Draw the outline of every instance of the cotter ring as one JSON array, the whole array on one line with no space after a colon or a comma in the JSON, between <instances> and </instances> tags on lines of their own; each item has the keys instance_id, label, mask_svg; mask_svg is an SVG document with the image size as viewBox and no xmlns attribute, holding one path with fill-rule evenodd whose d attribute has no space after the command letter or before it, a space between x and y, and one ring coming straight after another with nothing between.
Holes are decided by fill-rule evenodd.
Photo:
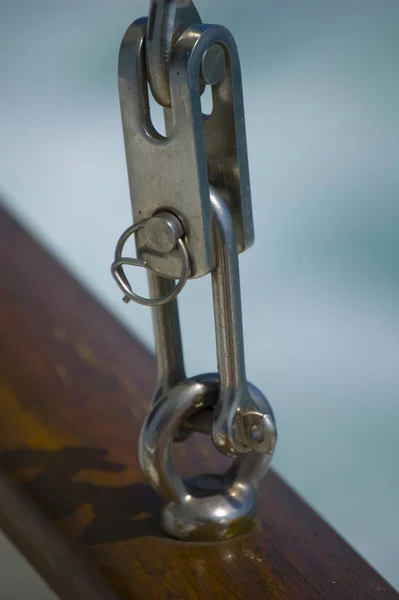
<instances>
[{"instance_id":1,"label":"cotter ring","mask_svg":"<svg viewBox=\"0 0 399 600\"><path fill-rule=\"evenodd\" d=\"M122 252L125 244L131 235L144 228L149 219L145 219L129 227L120 237L117 243L115 251L115 259L111 266L111 272L116 282L125 295L124 301L132 300L142 305L153 307L165 304L175 299L186 284L190 271L190 261L187 246L182 238L177 239L177 243L182 259L182 268L181 275L174 289L168 294L160 298L146 298L134 293L123 271L123 265L128 265L141 267L151 269L150 265L145 261L135 258L123 257Z\"/></svg>"}]
</instances>

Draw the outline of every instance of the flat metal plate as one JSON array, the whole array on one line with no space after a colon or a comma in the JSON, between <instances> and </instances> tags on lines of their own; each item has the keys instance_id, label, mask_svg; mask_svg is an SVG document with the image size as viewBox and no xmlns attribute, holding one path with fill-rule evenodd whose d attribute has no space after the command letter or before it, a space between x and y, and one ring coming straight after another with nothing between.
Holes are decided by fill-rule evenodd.
<instances>
[{"instance_id":1,"label":"flat metal plate","mask_svg":"<svg viewBox=\"0 0 399 600\"><path fill-rule=\"evenodd\" d=\"M235 42L228 30L220 26L200 24L187 28L177 41L174 51L170 75L172 107L167 118L169 137L165 138L156 131L151 123L145 67L144 39L147 19L141 19L130 26L122 42L119 60L119 91L130 189L134 222L145 219L162 210L171 211L181 219L184 228L191 261L191 277L200 277L213 270L215 265L211 212L209 198L209 182L215 187L229 206L235 227L238 252L253 244L253 229L240 68ZM200 67L204 52L214 43L220 44L226 53L226 73L223 81L213 87L213 110L211 116L203 116L201 108ZM144 231L136 237L138 254L157 272L173 278L180 277L181 264L179 255L175 252L165 256L150 249Z\"/></svg>"}]
</instances>

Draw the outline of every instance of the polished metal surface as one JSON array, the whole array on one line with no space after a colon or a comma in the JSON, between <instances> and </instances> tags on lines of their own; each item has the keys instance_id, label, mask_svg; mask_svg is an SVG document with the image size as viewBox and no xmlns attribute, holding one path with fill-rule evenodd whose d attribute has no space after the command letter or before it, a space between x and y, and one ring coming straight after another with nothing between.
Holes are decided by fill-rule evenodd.
<instances>
[{"instance_id":1,"label":"polished metal surface","mask_svg":"<svg viewBox=\"0 0 399 600\"><path fill-rule=\"evenodd\" d=\"M276 431L268 429L270 424L256 408L249 393L246 379L243 334L239 270L234 229L228 208L214 188L210 187L210 201L213 213L214 239L217 261L216 269L212 273L212 283L218 368L220 381L220 396L216 408L212 433L215 446L223 453L235 455L251 450L262 453L267 452L271 444L271 440Z\"/></svg>"},{"instance_id":2,"label":"polished metal surface","mask_svg":"<svg viewBox=\"0 0 399 600\"><path fill-rule=\"evenodd\" d=\"M227 204L232 215L237 241L237 251L241 251L253 244L253 228L240 67L236 45L230 33L224 27L209 25L194 25L183 31L174 46L173 59L169 66L172 103L169 113L170 134L165 139L152 126L148 97L147 74L144 61L146 20L142 18L129 27L122 42L119 59L119 91L134 222L152 217L154 213L164 210L171 212L182 221L191 261L191 277L200 277L213 270L216 264L214 255L211 211L209 201L209 182L217 189ZM205 117L201 113L200 74L204 53L216 44L224 51L226 66L223 80L212 87L213 103L212 115ZM146 261L151 268L160 274L177 279L181 272L181 259L176 249L167 255L149 248L145 232L141 231L136 237L138 257Z\"/></svg>"},{"instance_id":3,"label":"polished metal surface","mask_svg":"<svg viewBox=\"0 0 399 600\"><path fill-rule=\"evenodd\" d=\"M146 60L149 84L154 98L160 105L167 107L171 105L171 97L169 83L169 69L173 43L180 32L189 25L201 23L201 19L194 5L192 0L150 0L150 7L146 35Z\"/></svg>"},{"instance_id":4,"label":"polished metal surface","mask_svg":"<svg viewBox=\"0 0 399 600\"><path fill-rule=\"evenodd\" d=\"M219 398L215 408L212 434L215 447L227 455L237 455L252 451L263 453L268 453L271 446L275 444L276 433L273 423L254 406L252 398L248 391L248 384L246 380L242 320L238 257L236 251L235 235L229 210L223 200L211 186L210 191L210 202L213 214L215 251L217 264L212 274L212 283L219 380ZM156 395L159 396L159 388L166 392L177 381L171 374L177 370L180 376L184 372L182 348L176 301L176 307L171 321L170 314L161 313L159 307L153 310L153 321L156 350L162 373L162 386L158 385ZM159 294L160 283L155 275L150 277L152 282L152 294ZM190 428L202 431L203 427L197 424L195 418L191 421Z\"/></svg>"},{"instance_id":5,"label":"polished metal surface","mask_svg":"<svg viewBox=\"0 0 399 600\"><path fill-rule=\"evenodd\" d=\"M154 337L155 353L157 364L157 383L155 392L153 396L153 405L170 390L175 385L186 378L184 363L180 325L177 299L159 306L152 307L152 317ZM174 289L174 280L163 278L149 269L147 273L150 295L152 297L161 297L169 295Z\"/></svg>"},{"instance_id":6,"label":"polished metal surface","mask_svg":"<svg viewBox=\"0 0 399 600\"><path fill-rule=\"evenodd\" d=\"M152 316L154 337L155 353L157 364L157 384L152 399L153 406L162 398L179 382L186 378L177 299L152 308ZM148 269L148 281L151 298L166 297L174 291L174 280L164 278ZM192 429L198 430L198 425L192 422L191 427L182 428L178 433L175 441L184 441L189 437Z\"/></svg>"},{"instance_id":7,"label":"polished metal surface","mask_svg":"<svg viewBox=\"0 0 399 600\"><path fill-rule=\"evenodd\" d=\"M132 288L122 268L126 265L147 268L151 268L146 261L136 258L127 257L123 256L123 249L128 239L134 234L142 229L146 229L152 219L141 221L129 227L120 237L117 243L115 251L114 261L111 266L111 272L117 284L124 293L123 299L126 303L132 300L140 304L148 306L159 306L168 303L177 297L187 282L190 272L190 259L186 245L183 238L184 232L178 220L174 216L167 213L162 213L165 221L164 227L159 227L159 221L163 218L158 215L156 219L157 223L156 228L161 230L164 235L166 231L170 234L168 235L165 242L165 235L161 239L161 247L169 247L173 238L175 242L172 247L177 245L181 256L181 273L177 284L165 295L158 297L145 298L133 292Z\"/></svg>"},{"instance_id":8,"label":"polished metal surface","mask_svg":"<svg viewBox=\"0 0 399 600\"><path fill-rule=\"evenodd\" d=\"M203 475L183 480L174 463L171 454L172 444L184 424L192 415L215 407L219 396L219 387L216 375L203 375L182 381L175 386L155 404L143 427L139 444L139 458L144 477L160 496L165 504L162 514L162 524L166 532L177 539L196 541L213 541L227 539L244 533L250 529L253 524L256 513L256 491L269 466L274 450L274 443L267 454L261 454L253 452L235 458L230 468L222 475ZM249 390L252 404L263 414L267 414L270 421L275 423L270 406L258 390L249 384Z\"/></svg>"},{"instance_id":9,"label":"polished metal surface","mask_svg":"<svg viewBox=\"0 0 399 600\"><path fill-rule=\"evenodd\" d=\"M133 217L136 223L124 232L117 244L112 272L127 301L132 300L151 306L158 371L158 379L150 412L142 428L139 445L139 458L144 477L165 502L162 518L163 527L171 535L182 540L222 540L248 531L255 517L257 488L269 465L277 440L275 420L268 402L261 392L246 380L238 257L238 253L254 242L240 69L237 50L231 34L223 27L188 23L196 18L192 2L163 2L152 0L149 21L141 18L127 30L121 46L119 61L119 89ZM177 296L189 277L199 277L211 272L218 366L218 373L186 378L177 301ZM231 467L222 475L207 475L183 480L171 458L172 443L185 440L193 431L210 435L216 450L234 458ZM148 267L150 298L146 299L134 294L123 270L124 265ZM165 136L160 135L153 126L149 109L148 83L157 101L164 106ZM213 108L210 115L202 115L201 94L205 85L212 85ZM136 234L137 258L123 257L123 247L132 234ZM183 26L176 16L179 10L188 17Z\"/></svg>"}]
</instances>

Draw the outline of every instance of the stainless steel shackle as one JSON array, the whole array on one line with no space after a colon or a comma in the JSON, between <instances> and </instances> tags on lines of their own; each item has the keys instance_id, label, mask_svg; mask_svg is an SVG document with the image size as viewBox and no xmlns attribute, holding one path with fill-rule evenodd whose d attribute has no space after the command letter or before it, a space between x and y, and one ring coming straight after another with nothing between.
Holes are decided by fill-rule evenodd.
<instances>
[{"instance_id":1,"label":"stainless steel shackle","mask_svg":"<svg viewBox=\"0 0 399 600\"><path fill-rule=\"evenodd\" d=\"M170 454L173 441L187 420L200 411L215 407L218 401L219 391L219 383L216 375L202 375L197 377L181 381L160 398L152 409L143 426L139 443L139 460L145 478L162 499L165 505L162 511L162 526L169 535L182 540L197 541L214 541L226 539L245 533L252 527L256 512L256 493L260 482L266 473L272 457L275 440L268 454L261 454L253 452L236 457L228 470L222 475L206 474L183 480ZM257 388L249 384L249 392L254 406L274 423L272 411L267 401Z\"/></svg>"},{"instance_id":2,"label":"stainless steel shackle","mask_svg":"<svg viewBox=\"0 0 399 600\"><path fill-rule=\"evenodd\" d=\"M275 441L276 433L275 426L267 413L262 413L254 403L246 382L239 274L239 268L234 229L229 211L224 201L214 188L210 187L210 201L212 209L216 260L216 267L212 273L212 282L218 365L219 397L214 413L212 435L214 444L218 450L228 455L237 455L252 451L263 453L268 453ZM181 380L185 372L177 305L177 299L172 302L152 309L156 353L158 364L158 384L154 399L162 397L174 384ZM165 293L174 283L153 273L149 273L151 295ZM192 421L192 426L195 430L195 417Z\"/></svg>"}]
</instances>

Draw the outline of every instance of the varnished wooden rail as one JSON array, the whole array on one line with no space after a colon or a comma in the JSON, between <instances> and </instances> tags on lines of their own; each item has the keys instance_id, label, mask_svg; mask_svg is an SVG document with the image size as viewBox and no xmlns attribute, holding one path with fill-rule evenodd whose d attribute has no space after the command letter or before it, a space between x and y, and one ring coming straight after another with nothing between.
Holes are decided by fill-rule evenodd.
<instances>
[{"instance_id":1,"label":"varnished wooden rail","mask_svg":"<svg viewBox=\"0 0 399 600\"><path fill-rule=\"evenodd\" d=\"M155 382L154 359L122 326L4 211L0 211L0 525L63 600L108 598L135 599L240 599L293 600L310 599L353 600L398 599L399 595L274 473L268 475L259 493L259 524L250 535L221 544L187 544L166 538L158 525L159 502L151 490L143 483L136 457L137 440ZM221 468L220 459L200 437L176 449L181 468L191 471Z\"/></svg>"}]
</instances>

